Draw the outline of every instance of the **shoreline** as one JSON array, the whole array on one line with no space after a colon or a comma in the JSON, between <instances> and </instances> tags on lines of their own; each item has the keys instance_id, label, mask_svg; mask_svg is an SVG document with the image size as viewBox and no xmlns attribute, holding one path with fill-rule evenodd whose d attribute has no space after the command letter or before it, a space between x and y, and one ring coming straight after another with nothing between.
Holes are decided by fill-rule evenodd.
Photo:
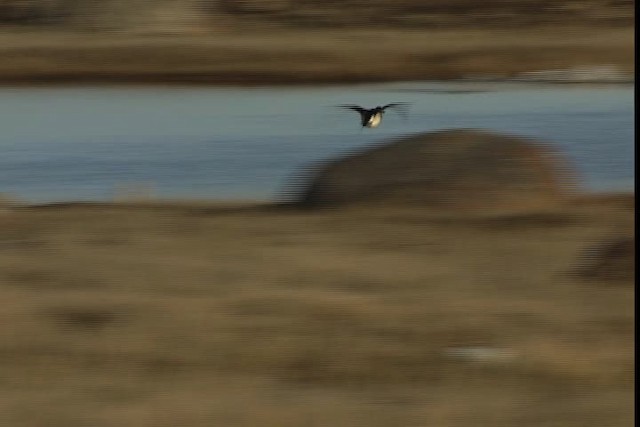
<instances>
[{"instance_id":1,"label":"shoreline","mask_svg":"<svg viewBox=\"0 0 640 427\"><path fill-rule=\"evenodd\" d=\"M218 199L214 198L208 199L203 198L193 199L170 198L117 200L75 200L71 199L54 201L34 202L24 201L6 194L4 199L0 198L0 209L35 209L84 207L91 208L149 208L153 209L172 208L201 208L227 210L233 211L254 208L275 208L285 206L291 206L291 202L286 202L275 200L253 199ZM596 203L629 202L633 203L635 199L635 190L612 190L610 191L584 191L575 193L564 200L563 204L576 205ZM405 210L429 210L431 206L425 205L405 206L401 204L397 205L389 204L388 208L394 207ZM357 208L361 205L357 203L353 205ZM350 204L345 208L350 210Z\"/></svg>"},{"instance_id":2,"label":"shoreline","mask_svg":"<svg viewBox=\"0 0 640 427\"><path fill-rule=\"evenodd\" d=\"M630 74L625 79L615 80L602 79L586 80L581 79L571 80L511 78L507 79L474 77L468 78L432 79L419 80L411 79L381 80L315 80L290 82L280 79L268 80L253 80L231 79L223 81L191 80L187 77L183 79L151 79L140 76L123 77L119 76L111 78L100 77L72 78L32 79L0 79L0 88L70 87L74 88L85 87L194 87L217 88L305 88L373 85L422 83L445 84L501 84L528 85L539 85L615 87L635 86L635 76ZM540 72L552 72L565 70L542 70Z\"/></svg>"},{"instance_id":3,"label":"shoreline","mask_svg":"<svg viewBox=\"0 0 640 427\"><path fill-rule=\"evenodd\" d=\"M285 75L251 76L244 75L240 72L230 75L159 74L149 75L141 74L112 74L90 73L79 75L59 75L8 77L0 76L0 87L24 87L51 86L55 87L110 86L143 86L230 87L246 88L263 87L331 87L347 85L389 84L400 83L479 84L485 83L502 84L539 84L562 85L599 85L616 86L635 85L635 73L621 73L617 68L612 67L612 77L589 77L590 69L597 70L610 64L604 64L591 67L576 67L553 69L544 69L519 73L511 77L497 77L489 75L478 75L442 77L428 77L417 79L411 76L401 76L382 78L359 76L346 77L330 76L315 77L311 76L301 76L289 77ZM584 70L586 76L570 77L577 70Z\"/></svg>"}]
</instances>

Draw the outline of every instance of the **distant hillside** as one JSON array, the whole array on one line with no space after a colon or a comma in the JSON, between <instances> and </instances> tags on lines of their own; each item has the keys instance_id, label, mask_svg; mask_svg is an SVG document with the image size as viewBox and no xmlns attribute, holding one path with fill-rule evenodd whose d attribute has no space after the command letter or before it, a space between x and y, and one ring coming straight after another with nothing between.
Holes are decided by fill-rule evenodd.
<instances>
[{"instance_id":1,"label":"distant hillside","mask_svg":"<svg viewBox=\"0 0 640 427\"><path fill-rule=\"evenodd\" d=\"M634 22L634 0L379 0L130 0L0 0L0 26L49 26L98 30L123 29L145 27L169 30L215 27L221 22L267 23L289 27L346 27L363 26L423 28L482 27L508 27L513 26L559 24L619 26L632 26Z\"/></svg>"}]
</instances>

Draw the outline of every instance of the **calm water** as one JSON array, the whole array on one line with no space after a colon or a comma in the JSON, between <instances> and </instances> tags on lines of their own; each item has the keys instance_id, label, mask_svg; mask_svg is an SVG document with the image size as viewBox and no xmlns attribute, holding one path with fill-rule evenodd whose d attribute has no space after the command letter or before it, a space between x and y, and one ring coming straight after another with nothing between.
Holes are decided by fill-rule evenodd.
<instances>
[{"instance_id":1,"label":"calm water","mask_svg":"<svg viewBox=\"0 0 640 427\"><path fill-rule=\"evenodd\" d=\"M152 189L154 196L164 198L272 199L289 177L309 164L400 135L451 128L483 128L542 139L551 142L572 161L584 178L583 187L594 190L632 190L634 180L634 109L633 86L602 87L464 83L407 83L323 88L297 88L243 89L152 87L0 88L0 192L34 202L69 200L110 200L123 188L133 191L138 187ZM404 120L390 111L379 129L360 129L357 113L333 108L335 104L350 103L372 106L397 101L412 102L409 117Z\"/></svg>"}]
</instances>

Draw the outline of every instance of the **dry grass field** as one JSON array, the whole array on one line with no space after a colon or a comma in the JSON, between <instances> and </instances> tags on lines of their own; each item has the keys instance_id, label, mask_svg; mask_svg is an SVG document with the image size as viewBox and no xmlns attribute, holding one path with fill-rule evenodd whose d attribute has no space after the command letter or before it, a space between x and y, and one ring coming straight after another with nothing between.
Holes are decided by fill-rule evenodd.
<instances>
[{"instance_id":1,"label":"dry grass field","mask_svg":"<svg viewBox=\"0 0 640 427\"><path fill-rule=\"evenodd\" d=\"M207 1L185 0L50 0L43 2L24 0L0 0L0 82L5 84L103 82L230 84L304 84L463 78L467 77L510 78L524 72L595 66L610 66L631 76L634 69L634 2L629 0L494 0L481 2L466 0L371 0L365 8L360 1L278 0Z\"/></svg>"},{"instance_id":2,"label":"dry grass field","mask_svg":"<svg viewBox=\"0 0 640 427\"><path fill-rule=\"evenodd\" d=\"M0 412L3 425L15 427L136 426L532 426L595 427L633 424L634 373L634 307L633 262L620 274L586 274L600 241L634 238L634 196L582 197L552 211L493 214L451 214L420 209L350 207L341 210L303 211L264 205L232 205L183 203L75 204L8 208L0 214L0 352Z\"/></svg>"}]
</instances>

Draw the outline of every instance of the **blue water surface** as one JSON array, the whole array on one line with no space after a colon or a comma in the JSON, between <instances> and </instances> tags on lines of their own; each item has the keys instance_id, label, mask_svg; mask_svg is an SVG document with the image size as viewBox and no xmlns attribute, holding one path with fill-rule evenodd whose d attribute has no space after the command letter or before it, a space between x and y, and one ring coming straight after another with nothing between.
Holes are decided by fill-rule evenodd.
<instances>
[{"instance_id":1,"label":"blue water surface","mask_svg":"<svg viewBox=\"0 0 640 427\"><path fill-rule=\"evenodd\" d=\"M525 136L549 142L572 162L586 190L632 190L634 185L634 93L632 85L593 86L492 83L421 83L289 88L136 87L0 87L0 192L31 202L82 200L111 200L123 189L145 188L158 198L203 199L275 199L289 178L315 163L402 135L453 128L478 128ZM361 129L356 112L339 110L335 105L349 103L373 106L391 102L411 103L408 118L389 112L378 129Z\"/></svg>"}]
</instances>

